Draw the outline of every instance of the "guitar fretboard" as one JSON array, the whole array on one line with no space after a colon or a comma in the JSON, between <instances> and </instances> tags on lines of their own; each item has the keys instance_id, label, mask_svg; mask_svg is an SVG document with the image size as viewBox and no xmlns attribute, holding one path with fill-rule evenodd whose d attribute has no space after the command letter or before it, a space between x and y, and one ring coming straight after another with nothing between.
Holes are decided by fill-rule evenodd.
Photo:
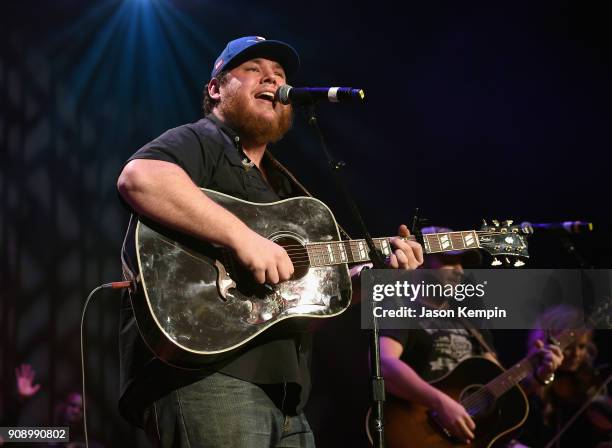
<instances>
[{"instance_id":1,"label":"guitar fretboard","mask_svg":"<svg viewBox=\"0 0 612 448\"><path fill-rule=\"evenodd\" d=\"M368 247L366 241L362 240L351 240L328 242L307 243L306 248L311 266L326 266L345 263L358 263L370 260ZM425 253L435 253L480 248L476 231L472 231L437 233L423 235L423 248ZM376 248L385 256L390 255L393 249L389 238L375 238L373 240ZM413 235L404 239L415 240Z\"/></svg>"},{"instance_id":2,"label":"guitar fretboard","mask_svg":"<svg viewBox=\"0 0 612 448\"><path fill-rule=\"evenodd\" d=\"M534 360L531 358L525 358L486 385L486 388L497 398L501 397L502 395L521 381L529 376L534 371Z\"/></svg>"},{"instance_id":3,"label":"guitar fretboard","mask_svg":"<svg viewBox=\"0 0 612 448\"><path fill-rule=\"evenodd\" d=\"M518 363L490 382L485 386L497 399L511 388L530 375L535 369L537 363L533 356L525 358ZM557 341L559 346L562 350L574 341L577 336L576 330L566 330L559 336Z\"/></svg>"},{"instance_id":4,"label":"guitar fretboard","mask_svg":"<svg viewBox=\"0 0 612 448\"><path fill-rule=\"evenodd\" d=\"M311 267L324 266L346 263L355 263L364 262L370 260L368 247L365 240L346 240L346 241L311 243L306 245ZM381 251L384 256L390 255L392 248L389 238L375 238L373 240L376 248Z\"/></svg>"},{"instance_id":5,"label":"guitar fretboard","mask_svg":"<svg viewBox=\"0 0 612 448\"><path fill-rule=\"evenodd\" d=\"M423 240L425 253L430 253L443 252L455 250L475 249L480 247L476 231L473 230L469 231L462 231L442 233L423 234Z\"/></svg>"}]
</instances>

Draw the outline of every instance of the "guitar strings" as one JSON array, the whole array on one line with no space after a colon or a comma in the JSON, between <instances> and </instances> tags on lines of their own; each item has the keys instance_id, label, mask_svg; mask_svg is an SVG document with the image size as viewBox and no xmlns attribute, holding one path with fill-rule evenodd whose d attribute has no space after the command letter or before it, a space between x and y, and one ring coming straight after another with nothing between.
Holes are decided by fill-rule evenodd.
<instances>
[{"instance_id":1,"label":"guitar strings","mask_svg":"<svg viewBox=\"0 0 612 448\"><path fill-rule=\"evenodd\" d=\"M288 252L289 257L294 265L295 267L314 266L318 266L335 265L369 260L369 257L356 259L354 256L352 260L341 260L341 254L337 252L332 255L340 260L336 261L331 259L328 260L329 254L326 252L322 252L318 254L309 254L305 251L300 251L294 250ZM317 256L321 258L321 260L317 260Z\"/></svg>"},{"instance_id":2,"label":"guitar strings","mask_svg":"<svg viewBox=\"0 0 612 448\"><path fill-rule=\"evenodd\" d=\"M294 256L302 256L310 258L321 257L325 258L330 256L329 251L320 251L318 252L308 251L302 248L303 249L286 249L287 254L291 257ZM333 250L332 254L333 258L337 258L341 259L346 256L350 255L337 250ZM350 257L354 259L357 258L362 259L362 256L357 256L351 252ZM439 253L444 251L431 251L430 253ZM353 260L346 260L346 262L350 262ZM365 258L369 260L369 257Z\"/></svg>"},{"instance_id":3,"label":"guitar strings","mask_svg":"<svg viewBox=\"0 0 612 448\"><path fill-rule=\"evenodd\" d=\"M307 243L306 245L300 244L290 244L282 246L285 248L290 248L294 247L301 248L306 248L307 246L314 247L319 245L336 244L345 244L353 245L366 241L362 239L363 240L343 240L327 242L317 242ZM517 235L514 233L508 233L485 231L475 231L476 234L485 236L498 235ZM413 234L408 237L404 238L411 241L417 241ZM386 237L384 238L375 238L374 241L378 241L392 238L390 237ZM463 232L452 232L448 235L460 234ZM427 234L424 236L433 235L440 235L438 234Z\"/></svg>"},{"instance_id":4,"label":"guitar strings","mask_svg":"<svg viewBox=\"0 0 612 448\"><path fill-rule=\"evenodd\" d=\"M293 263L295 267L303 267L318 266L316 257L322 257L320 266L341 264L358 261L364 261L370 258L367 256L364 260L360 255L356 256L353 249L355 249L359 252L357 245L366 240L339 240L341 241L307 243L306 245L300 244L290 244L282 246L286 251ZM345 246L348 244L352 260L347 260L335 262L332 259L336 257L341 258L348 258L346 253L338 249L339 245ZM500 232L482 231L475 231L475 233L482 236L499 235L504 235ZM329 252L323 248L330 244L335 245L330 256ZM453 235L462 235L462 232L450 232L451 244ZM404 239L412 241L416 241L415 236L411 235ZM231 251L224 249L224 255L231 255ZM452 248L451 250L464 250L468 248ZM442 250L438 251L430 251L430 253L445 252ZM389 238L378 238L374 241L384 240ZM330 257L329 263L325 258ZM324 250L317 251L319 247ZM429 235L440 235L438 234L426 234ZM506 235L513 235L512 232ZM315 258L315 261L310 259Z\"/></svg>"},{"instance_id":5,"label":"guitar strings","mask_svg":"<svg viewBox=\"0 0 612 448\"><path fill-rule=\"evenodd\" d=\"M494 383L498 382L499 378L496 378L486 385L467 397L465 400L461 400L460 402L466 409L471 408L479 408L483 400L486 406L487 395L491 395L495 398L496 394L491 391L490 388L498 388Z\"/></svg>"},{"instance_id":6,"label":"guitar strings","mask_svg":"<svg viewBox=\"0 0 612 448\"><path fill-rule=\"evenodd\" d=\"M501 385L503 390L507 388L503 381L502 376L508 376L512 369L508 369L503 375L498 377L494 379L474 393L468 396L465 400L461 400L461 404L467 409L479 405L481 400L487 400L487 395L492 395L495 399L496 395L501 395L495 393L494 390L498 389L498 386ZM518 383L518 381L510 380L512 384L512 387ZM517 367L514 365L513 369Z\"/></svg>"},{"instance_id":7,"label":"guitar strings","mask_svg":"<svg viewBox=\"0 0 612 448\"><path fill-rule=\"evenodd\" d=\"M487 395L490 394L494 396L494 394L488 390L488 385L482 387L472 394L465 399L460 401L460 402L466 409L470 415L476 415L469 412L470 409L475 409L476 413L482 409L486 409L486 403Z\"/></svg>"},{"instance_id":8,"label":"guitar strings","mask_svg":"<svg viewBox=\"0 0 612 448\"><path fill-rule=\"evenodd\" d=\"M287 248L291 248L295 247L300 248L313 247L331 244L356 245L360 242L365 242L365 240L341 240L337 241L323 242L315 242L303 244L291 244L281 246ZM477 234L482 236L505 235L511 236L518 234L512 233L490 232L482 231L478 231ZM378 238L374 239L375 242L392 238L390 237L388 238ZM416 241L416 238L408 237L407 240L412 241ZM467 248L458 248L452 250L462 250ZM427 234L430 235L436 235L434 234Z\"/></svg>"}]
</instances>

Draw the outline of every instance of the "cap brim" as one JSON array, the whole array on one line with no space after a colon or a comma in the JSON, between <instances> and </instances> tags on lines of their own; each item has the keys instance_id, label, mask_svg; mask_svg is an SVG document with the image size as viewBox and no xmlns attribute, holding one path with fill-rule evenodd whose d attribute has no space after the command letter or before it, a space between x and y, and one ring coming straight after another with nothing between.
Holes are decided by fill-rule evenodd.
<instances>
[{"instance_id":1,"label":"cap brim","mask_svg":"<svg viewBox=\"0 0 612 448\"><path fill-rule=\"evenodd\" d=\"M300 65L300 60L297 51L291 46L281 41L271 40L263 40L250 46L234 56L223 68L223 70L230 70L248 60L259 57L276 61L283 67L287 78L292 78L298 72Z\"/></svg>"}]
</instances>

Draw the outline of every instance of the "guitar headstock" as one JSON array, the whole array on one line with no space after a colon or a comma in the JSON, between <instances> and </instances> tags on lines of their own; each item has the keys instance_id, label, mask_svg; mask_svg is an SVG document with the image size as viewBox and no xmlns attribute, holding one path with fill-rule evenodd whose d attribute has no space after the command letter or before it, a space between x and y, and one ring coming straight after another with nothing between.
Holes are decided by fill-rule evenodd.
<instances>
[{"instance_id":1,"label":"guitar headstock","mask_svg":"<svg viewBox=\"0 0 612 448\"><path fill-rule=\"evenodd\" d=\"M493 257L492 266L499 266L503 264L520 267L525 264L524 259L529 258L527 247L527 236L533 232L528 228L513 224L513 220L508 220L500 222L497 220L492 220L490 224L483 220L484 224L478 234L480 248L488 252Z\"/></svg>"}]
</instances>

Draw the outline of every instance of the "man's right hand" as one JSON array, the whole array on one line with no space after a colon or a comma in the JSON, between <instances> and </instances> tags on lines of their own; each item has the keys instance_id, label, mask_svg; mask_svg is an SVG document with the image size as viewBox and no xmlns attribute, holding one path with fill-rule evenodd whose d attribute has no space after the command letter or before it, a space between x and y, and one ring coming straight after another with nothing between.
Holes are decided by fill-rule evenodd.
<instances>
[{"instance_id":1,"label":"man's right hand","mask_svg":"<svg viewBox=\"0 0 612 448\"><path fill-rule=\"evenodd\" d=\"M277 244L261 236L254 231L250 231L238 240L233 249L239 261L251 272L258 283L276 284L280 282L288 280L293 275L294 269L292 262L284 248Z\"/></svg>"},{"instance_id":2,"label":"man's right hand","mask_svg":"<svg viewBox=\"0 0 612 448\"><path fill-rule=\"evenodd\" d=\"M437 404L432 410L438 423L455 437L468 443L474 439L474 431L476 426L473 420L462 405L444 393L440 393Z\"/></svg>"}]
</instances>

